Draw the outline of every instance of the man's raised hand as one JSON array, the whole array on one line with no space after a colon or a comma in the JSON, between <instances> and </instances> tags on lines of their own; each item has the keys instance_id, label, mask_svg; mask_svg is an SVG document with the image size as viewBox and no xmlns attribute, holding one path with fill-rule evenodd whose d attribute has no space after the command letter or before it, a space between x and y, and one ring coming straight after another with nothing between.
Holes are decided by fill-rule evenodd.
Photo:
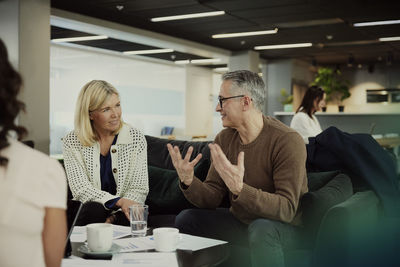
<instances>
[{"instance_id":1,"label":"man's raised hand","mask_svg":"<svg viewBox=\"0 0 400 267\"><path fill-rule=\"evenodd\" d=\"M184 158L182 158L179 148L180 147L174 146L174 148L171 144L167 144L167 147L172 160L172 162L178 174L179 178L181 182L188 186L192 183L194 175L194 167L199 161L202 157L202 155L200 152L196 157L196 158L191 161L190 160L191 155L193 151L193 147L191 145L189 148Z\"/></svg>"},{"instance_id":2,"label":"man's raised hand","mask_svg":"<svg viewBox=\"0 0 400 267\"><path fill-rule=\"evenodd\" d=\"M237 165L233 165L226 157L219 145L215 144L209 144L209 146L213 162L214 167L228 188L234 195L238 195L241 191L243 187L244 169L245 171L244 164L244 153L243 151L238 154Z\"/></svg>"}]
</instances>

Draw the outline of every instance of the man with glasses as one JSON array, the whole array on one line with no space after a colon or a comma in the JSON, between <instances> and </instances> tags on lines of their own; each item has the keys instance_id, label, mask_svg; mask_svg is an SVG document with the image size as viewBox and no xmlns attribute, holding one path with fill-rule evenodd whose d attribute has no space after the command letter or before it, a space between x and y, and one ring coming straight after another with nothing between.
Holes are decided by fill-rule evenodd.
<instances>
[{"instance_id":1,"label":"man with glasses","mask_svg":"<svg viewBox=\"0 0 400 267\"><path fill-rule=\"evenodd\" d=\"M307 184L305 164L306 152L303 140L299 134L274 118L264 116L262 112L265 100L265 87L263 81L256 73L244 70L229 72L223 75L216 111L220 113L224 128L216 137L214 143L209 145L212 161L206 180L202 182L194 176L194 167L201 158L201 154L191 161L192 147L183 158L177 147L167 146L180 180L181 188L186 198L200 209L183 210L176 218L176 225L181 232L225 240L229 241L233 249L227 264L238 266L246 264L236 260L239 256L238 247L250 247L252 266L284 266L283 248L295 246L297 240L299 219L298 208L300 197L307 192ZM231 204L229 209L217 208L227 193Z\"/></svg>"}]
</instances>

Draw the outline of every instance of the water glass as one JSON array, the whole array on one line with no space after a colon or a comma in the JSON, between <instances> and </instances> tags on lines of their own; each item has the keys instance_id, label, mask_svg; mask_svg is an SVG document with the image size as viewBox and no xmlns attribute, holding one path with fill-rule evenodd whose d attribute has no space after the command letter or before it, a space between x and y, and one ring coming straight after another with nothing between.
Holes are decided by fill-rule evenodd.
<instances>
[{"instance_id":1,"label":"water glass","mask_svg":"<svg viewBox=\"0 0 400 267\"><path fill-rule=\"evenodd\" d=\"M138 204L130 206L130 217L131 233L133 237L139 237L146 236L147 229L148 209L148 205L141 204Z\"/></svg>"}]
</instances>

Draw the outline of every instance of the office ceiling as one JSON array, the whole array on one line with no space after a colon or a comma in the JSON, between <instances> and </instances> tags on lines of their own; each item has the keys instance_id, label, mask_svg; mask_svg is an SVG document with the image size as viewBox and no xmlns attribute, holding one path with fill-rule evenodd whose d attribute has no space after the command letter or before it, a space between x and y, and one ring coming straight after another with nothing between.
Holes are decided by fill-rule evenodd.
<instances>
[{"instance_id":1,"label":"office ceiling","mask_svg":"<svg viewBox=\"0 0 400 267\"><path fill-rule=\"evenodd\" d=\"M353 64L373 64L387 61L400 62L400 41L388 42L379 42L377 38L384 37L400 36L400 24L365 27L354 27L353 23L362 22L400 19L400 1L370 0L230 0L118 0L51 0L51 7L123 24L201 43L229 50L234 53L249 50L253 50L255 46L312 42L313 47L269 50L260 50L260 56L265 59L279 59L296 58L321 65L334 64L346 64L351 56L355 59ZM191 19L160 22L151 22L150 18L183 14L214 11L225 10L225 15L210 17ZM217 39L210 37L214 34L274 29L278 28L277 34L235 38ZM114 44L109 40L89 41L93 46L100 46L108 45L112 49L116 50L129 44L118 42ZM52 35L63 30L52 27ZM186 56L183 53L176 56L182 59ZM171 60L171 55L162 55L167 59Z\"/></svg>"}]
</instances>

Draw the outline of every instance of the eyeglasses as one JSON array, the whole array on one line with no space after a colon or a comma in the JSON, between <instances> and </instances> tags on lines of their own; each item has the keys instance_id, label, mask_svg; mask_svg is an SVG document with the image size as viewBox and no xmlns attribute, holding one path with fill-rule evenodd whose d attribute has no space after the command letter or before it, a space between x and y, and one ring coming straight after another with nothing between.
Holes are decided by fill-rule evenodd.
<instances>
[{"instance_id":1,"label":"eyeglasses","mask_svg":"<svg viewBox=\"0 0 400 267\"><path fill-rule=\"evenodd\" d=\"M222 110L223 102L223 101L234 98L244 97L246 95L235 95L237 96L225 97L218 96L218 100L221 108Z\"/></svg>"}]
</instances>

